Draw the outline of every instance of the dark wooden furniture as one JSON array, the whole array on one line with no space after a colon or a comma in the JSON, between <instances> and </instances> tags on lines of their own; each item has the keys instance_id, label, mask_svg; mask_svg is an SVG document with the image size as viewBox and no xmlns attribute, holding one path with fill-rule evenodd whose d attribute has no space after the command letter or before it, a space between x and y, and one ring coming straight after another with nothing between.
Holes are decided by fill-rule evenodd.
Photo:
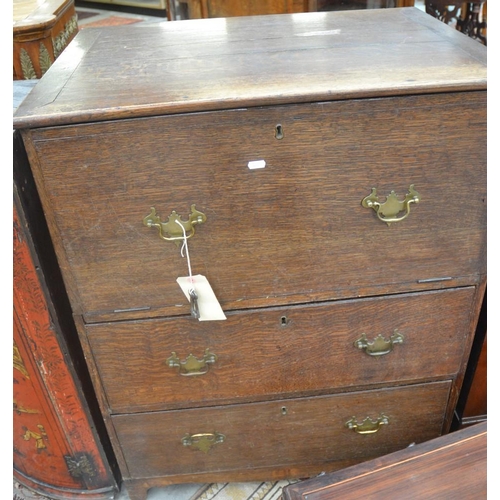
<instances>
[{"instance_id":1,"label":"dark wooden furniture","mask_svg":"<svg viewBox=\"0 0 500 500\"><path fill-rule=\"evenodd\" d=\"M75 11L74 0L14 0L13 7L13 79L16 80L40 78L48 69L76 34L78 30L77 16Z\"/></svg>"},{"instance_id":2,"label":"dark wooden furniture","mask_svg":"<svg viewBox=\"0 0 500 500\"><path fill-rule=\"evenodd\" d=\"M448 431L465 370L485 285L486 183L486 48L416 8L405 8L185 21L144 27L83 30L19 108L13 123L21 131L44 207L83 346L113 446L132 499L144 498L147 488L175 482L231 481L308 476L324 471L331 471L432 439ZM212 297L199 277L205 275L227 319L206 320L206 304ZM194 275L198 301L190 302L176 280Z\"/></svg>"},{"instance_id":3,"label":"dark wooden furniture","mask_svg":"<svg viewBox=\"0 0 500 500\"><path fill-rule=\"evenodd\" d=\"M257 15L292 13L305 12L309 12L309 0L254 0L242 2L235 0L177 0L176 2L170 0L170 4L169 18L173 17L171 13L174 12L174 15L184 19L216 18L227 17Z\"/></svg>"},{"instance_id":4,"label":"dark wooden furniture","mask_svg":"<svg viewBox=\"0 0 500 500\"><path fill-rule=\"evenodd\" d=\"M485 422L466 429L458 431L346 469L288 486L283 491L283 500L328 500L337 499L352 500L362 498L455 498L475 500L486 498L487 488L487 428Z\"/></svg>"},{"instance_id":5,"label":"dark wooden furniture","mask_svg":"<svg viewBox=\"0 0 500 500\"><path fill-rule=\"evenodd\" d=\"M474 340L465 375L464 381L456 407L452 429L456 429L481 422L486 421L487 417L487 297L485 292Z\"/></svg>"},{"instance_id":6,"label":"dark wooden furniture","mask_svg":"<svg viewBox=\"0 0 500 500\"><path fill-rule=\"evenodd\" d=\"M371 0L373 1L365 0L309 0L309 6L311 11L350 10L373 8L409 7L414 7L415 0Z\"/></svg>"},{"instance_id":7,"label":"dark wooden furniture","mask_svg":"<svg viewBox=\"0 0 500 500\"><path fill-rule=\"evenodd\" d=\"M80 372L69 355L72 351L64 334L70 330L76 333L71 317L65 314L64 300L65 296L57 265L51 265L50 242L23 146L18 131L14 135L14 178L13 299L14 312L13 321L13 451L14 479L38 493L60 499L88 498L93 500L114 498L117 488L108 460L101 445L102 434L99 436L85 396L92 388L89 384L85 393Z\"/></svg>"},{"instance_id":8,"label":"dark wooden furniture","mask_svg":"<svg viewBox=\"0 0 500 500\"><path fill-rule=\"evenodd\" d=\"M480 354L467 396L462 416L462 425L470 425L479 421L486 420L487 414L487 339L485 335L481 348Z\"/></svg>"},{"instance_id":9,"label":"dark wooden furniture","mask_svg":"<svg viewBox=\"0 0 500 500\"><path fill-rule=\"evenodd\" d=\"M232 0L169 0L167 14L170 20L179 17L185 19L216 18L239 16L260 15L311 12L329 10L343 10L347 8L366 8L367 0L252 0L248 1ZM389 6L394 7L410 7L414 5L414 0L379 0L378 6L383 7Z\"/></svg>"},{"instance_id":10,"label":"dark wooden furniture","mask_svg":"<svg viewBox=\"0 0 500 500\"><path fill-rule=\"evenodd\" d=\"M487 0L481 0L463 1L461 0L425 0L426 12L444 22L453 26L460 31L474 39L476 39L485 45L487 44Z\"/></svg>"}]
</instances>

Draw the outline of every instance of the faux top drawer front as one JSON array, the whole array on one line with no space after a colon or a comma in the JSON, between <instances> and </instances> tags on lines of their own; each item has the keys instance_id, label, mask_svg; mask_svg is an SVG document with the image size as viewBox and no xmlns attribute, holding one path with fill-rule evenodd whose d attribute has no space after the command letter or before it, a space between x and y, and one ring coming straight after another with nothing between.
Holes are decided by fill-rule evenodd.
<instances>
[{"instance_id":1,"label":"faux top drawer front","mask_svg":"<svg viewBox=\"0 0 500 500\"><path fill-rule=\"evenodd\" d=\"M200 113L36 130L31 133L37 158L34 167L53 234L63 243L57 250L76 313L84 313L87 321L187 313L189 306L175 279L188 275L188 266L177 245L161 239L157 230L142 223L154 206L163 223L174 210L187 221L192 205L206 216L205 222L196 226L196 234L188 240L192 273L206 275L225 310L320 300L427 287L427 281L464 277L467 282L476 281L479 273L484 272L484 244L486 221L486 91L321 103ZM403 201L412 186L419 193L420 203L411 203L395 217L403 220L389 224L379 219L390 217L391 194ZM380 212L361 203L375 188L379 198ZM255 161L263 162L258 169L248 168ZM121 314L131 308L140 313Z\"/></svg>"},{"instance_id":2,"label":"faux top drawer front","mask_svg":"<svg viewBox=\"0 0 500 500\"><path fill-rule=\"evenodd\" d=\"M312 393L372 385L440 378L451 378L458 372L464 352L474 287L461 289L342 301L332 304L298 306L232 313L222 322L199 322L190 318L174 318L87 325L88 336L112 413L123 413L263 399L286 394Z\"/></svg>"}]
</instances>

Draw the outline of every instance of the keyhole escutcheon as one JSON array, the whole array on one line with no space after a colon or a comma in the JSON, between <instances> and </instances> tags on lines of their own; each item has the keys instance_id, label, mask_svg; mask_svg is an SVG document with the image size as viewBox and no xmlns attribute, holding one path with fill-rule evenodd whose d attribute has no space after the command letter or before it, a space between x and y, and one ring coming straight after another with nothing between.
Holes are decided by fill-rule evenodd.
<instances>
[{"instance_id":1,"label":"keyhole escutcheon","mask_svg":"<svg viewBox=\"0 0 500 500\"><path fill-rule=\"evenodd\" d=\"M281 124L277 124L275 128L275 137L278 141L279 140L283 139L284 135L283 128Z\"/></svg>"}]
</instances>

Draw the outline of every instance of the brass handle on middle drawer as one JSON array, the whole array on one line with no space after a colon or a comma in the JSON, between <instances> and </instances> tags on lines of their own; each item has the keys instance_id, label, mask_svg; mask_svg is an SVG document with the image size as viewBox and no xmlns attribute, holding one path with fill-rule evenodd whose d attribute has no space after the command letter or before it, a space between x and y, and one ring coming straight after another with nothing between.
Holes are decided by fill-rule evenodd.
<instances>
[{"instance_id":1,"label":"brass handle on middle drawer","mask_svg":"<svg viewBox=\"0 0 500 500\"><path fill-rule=\"evenodd\" d=\"M378 356L387 354L391 352L395 344L399 344L403 343L404 337L396 329L388 341L383 336L379 334L372 342L368 341L367 337L364 332L359 339L354 342L354 346L365 351L365 353L371 356Z\"/></svg>"},{"instance_id":2,"label":"brass handle on middle drawer","mask_svg":"<svg viewBox=\"0 0 500 500\"><path fill-rule=\"evenodd\" d=\"M372 192L362 200L362 206L365 208L372 208L376 213L378 218L389 225L394 222L398 222L403 220L410 214L410 205L413 203L418 203L420 200L420 195L414 188L413 183L409 188L404 200L400 201L393 190L386 198L385 203L380 203L378 197L376 188L372 188ZM401 212L403 215L398 216Z\"/></svg>"},{"instance_id":3,"label":"brass handle on middle drawer","mask_svg":"<svg viewBox=\"0 0 500 500\"><path fill-rule=\"evenodd\" d=\"M203 375L207 373L209 369L209 365L215 363L218 357L207 348L205 351L204 356L200 359L196 358L192 353L182 362L175 352L166 360L167 366L174 368L179 368L180 375L185 376L192 376Z\"/></svg>"},{"instance_id":4,"label":"brass handle on middle drawer","mask_svg":"<svg viewBox=\"0 0 500 500\"><path fill-rule=\"evenodd\" d=\"M379 418L375 421L368 417L367 417L360 423L358 423L356 417L352 417L349 421L346 422L345 426L359 434L372 434L378 432L383 425L389 425L389 418L385 415L381 414Z\"/></svg>"},{"instance_id":5,"label":"brass handle on middle drawer","mask_svg":"<svg viewBox=\"0 0 500 500\"><path fill-rule=\"evenodd\" d=\"M190 435L191 434L186 434L182 439L182 444L185 446L191 446L207 454L213 446L224 442L225 436L220 433L216 432L214 433L202 433Z\"/></svg>"}]
</instances>

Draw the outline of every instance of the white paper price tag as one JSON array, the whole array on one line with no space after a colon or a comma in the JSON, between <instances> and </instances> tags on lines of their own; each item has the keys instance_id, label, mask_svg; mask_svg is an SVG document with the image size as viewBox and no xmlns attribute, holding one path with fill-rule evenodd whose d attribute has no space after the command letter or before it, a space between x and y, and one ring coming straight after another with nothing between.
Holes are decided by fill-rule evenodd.
<instances>
[{"instance_id":1,"label":"white paper price tag","mask_svg":"<svg viewBox=\"0 0 500 500\"><path fill-rule=\"evenodd\" d=\"M194 288L198 297L199 321L223 320L227 319L206 277L201 275L196 275L191 277L181 277L177 278L177 282L188 300L190 300L189 290Z\"/></svg>"}]
</instances>

